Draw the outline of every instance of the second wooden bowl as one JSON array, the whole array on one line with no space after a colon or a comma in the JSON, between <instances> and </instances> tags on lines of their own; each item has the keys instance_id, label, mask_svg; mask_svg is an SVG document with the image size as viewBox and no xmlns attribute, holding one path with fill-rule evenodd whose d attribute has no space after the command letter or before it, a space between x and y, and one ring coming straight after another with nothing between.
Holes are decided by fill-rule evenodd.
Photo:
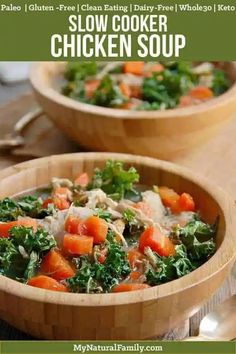
<instances>
[{"instance_id":1,"label":"second wooden bowl","mask_svg":"<svg viewBox=\"0 0 236 354\"><path fill-rule=\"evenodd\" d=\"M135 166L141 174L141 183L148 185L158 184L170 186L179 192L185 191L192 194L203 217L206 221L212 223L219 214L220 222L216 240L218 249L212 258L202 266L193 272L177 280L147 289L132 292L115 294L83 294L61 293L30 287L0 275L0 317L19 329L37 337L48 339L76 339L80 340L125 339L141 339L150 338L165 333L194 314L199 308L214 292L221 284L229 272L234 260L236 240L235 232L236 228L233 205L221 190L202 179L172 164L148 158L128 155L112 154L84 153L80 154L59 155L31 161L6 169L0 173L0 198L12 195L47 184L53 176L73 178L83 171L87 171L91 175L95 167L102 167L108 158L123 160L126 164Z\"/></svg>"},{"instance_id":2,"label":"second wooden bowl","mask_svg":"<svg viewBox=\"0 0 236 354\"><path fill-rule=\"evenodd\" d=\"M236 85L234 84L228 92L208 102L195 106L164 111L132 111L94 106L78 102L62 95L58 81L65 69L65 63L42 62L34 65L31 74L31 81L37 100L51 120L69 137L86 149L96 151L123 152L155 157L167 160L171 160L182 154L189 153L191 149L200 145L216 133L216 132L236 109ZM225 68L234 83L236 79L236 67L233 62L225 63Z\"/></svg>"}]
</instances>

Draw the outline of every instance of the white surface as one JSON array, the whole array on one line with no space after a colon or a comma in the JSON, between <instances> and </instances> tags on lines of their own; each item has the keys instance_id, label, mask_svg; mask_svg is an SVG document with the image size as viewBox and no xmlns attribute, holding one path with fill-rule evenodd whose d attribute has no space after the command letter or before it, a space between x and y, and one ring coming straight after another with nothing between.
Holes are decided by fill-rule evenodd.
<instances>
[{"instance_id":1,"label":"white surface","mask_svg":"<svg viewBox=\"0 0 236 354\"><path fill-rule=\"evenodd\" d=\"M29 74L30 62L0 62L0 80L4 83L14 83L20 81L26 80L27 79Z\"/></svg>"}]
</instances>

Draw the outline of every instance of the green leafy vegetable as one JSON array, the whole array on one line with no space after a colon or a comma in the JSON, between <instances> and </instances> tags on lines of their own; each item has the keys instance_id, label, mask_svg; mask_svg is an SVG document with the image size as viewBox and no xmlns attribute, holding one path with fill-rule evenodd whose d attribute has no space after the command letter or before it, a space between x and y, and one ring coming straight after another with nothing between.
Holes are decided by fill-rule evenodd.
<instances>
[{"instance_id":1,"label":"green leafy vegetable","mask_svg":"<svg viewBox=\"0 0 236 354\"><path fill-rule=\"evenodd\" d=\"M131 270L127 258L127 254L122 250L120 245L114 243L110 243L108 247L108 253L104 265L96 262L92 263L88 257L80 257L79 261L77 261L77 265L79 263L77 274L73 277L67 280L67 284L72 292L85 292L89 293L102 292L109 292L115 284L118 284L118 282L129 274Z\"/></svg>"},{"instance_id":2,"label":"green leafy vegetable","mask_svg":"<svg viewBox=\"0 0 236 354\"><path fill-rule=\"evenodd\" d=\"M72 62L68 63L65 73L65 78L70 81L83 80L89 76L93 76L96 75L97 71L97 66L96 62Z\"/></svg>"},{"instance_id":3,"label":"green leafy vegetable","mask_svg":"<svg viewBox=\"0 0 236 354\"><path fill-rule=\"evenodd\" d=\"M56 246L56 242L53 236L49 234L43 229L38 229L35 233L32 228L27 228L22 226L20 227L15 227L10 230L10 238L0 238L0 273L14 279L26 282L30 278L35 275L41 260L45 252Z\"/></svg>"},{"instance_id":4,"label":"green leafy vegetable","mask_svg":"<svg viewBox=\"0 0 236 354\"><path fill-rule=\"evenodd\" d=\"M19 205L18 206L17 202L9 198L6 198L0 201L0 221L2 222L13 221L17 219L18 217L23 215L23 212Z\"/></svg>"},{"instance_id":5,"label":"green leafy vegetable","mask_svg":"<svg viewBox=\"0 0 236 354\"><path fill-rule=\"evenodd\" d=\"M136 224L135 216L135 212L133 210L129 209L125 209L123 212L122 216L125 222L130 225L135 224Z\"/></svg>"},{"instance_id":6,"label":"green leafy vegetable","mask_svg":"<svg viewBox=\"0 0 236 354\"><path fill-rule=\"evenodd\" d=\"M92 104L105 107L112 107L119 106L127 102L127 99L122 93L118 86L113 81L109 75L105 75L101 81L98 87L98 88L94 93L91 102Z\"/></svg>"},{"instance_id":7,"label":"green leafy vegetable","mask_svg":"<svg viewBox=\"0 0 236 354\"><path fill-rule=\"evenodd\" d=\"M95 212L96 216L97 216L102 219L106 220L107 222L111 222L111 213L104 209L100 208L96 209Z\"/></svg>"},{"instance_id":8,"label":"green leafy vegetable","mask_svg":"<svg viewBox=\"0 0 236 354\"><path fill-rule=\"evenodd\" d=\"M115 161L108 160L104 169L96 169L93 177L92 182L89 186L89 189L100 188L110 197L116 200L119 200L123 198L131 199L134 195L140 199L141 195L138 191L134 189L133 184L139 181L139 175L134 167L129 168L128 170L124 170L123 163Z\"/></svg>"},{"instance_id":9,"label":"green leafy vegetable","mask_svg":"<svg viewBox=\"0 0 236 354\"><path fill-rule=\"evenodd\" d=\"M229 80L226 75L224 71L219 69L215 69L213 72L213 81L212 86L211 88L215 96L218 96L224 93L229 88L230 84Z\"/></svg>"}]
</instances>

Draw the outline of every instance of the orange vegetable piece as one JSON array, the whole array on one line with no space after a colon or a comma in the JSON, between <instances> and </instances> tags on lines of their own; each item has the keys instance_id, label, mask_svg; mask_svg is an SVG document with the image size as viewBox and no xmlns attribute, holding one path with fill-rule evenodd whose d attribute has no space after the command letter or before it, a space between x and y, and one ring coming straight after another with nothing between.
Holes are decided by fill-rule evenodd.
<instances>
[{"instance_id":1,"label":"orange vegetable piece","mask_svg":"<svg viewBox=\"0 0 236 354\"><path fill-rule=\"evenodd\" d=\"M135 280L139 279L142 274L140 271L132 271L130 274L130 278L131 280Z\"/></svg>"},{"instance_id":2,"label":"orange vegetable piece","mask_svg":"<svg viewBox=\"0 0 236 354\"><path fill-rule=\"evenodd\" d=\"M58 187L54 189L53 193L53 197L56 197L66 199L71 199L72 195L72 193L70 189L66 187Z\"/></svg>"},{"instance_id":3,"label":"orange vegetable piece","mask_svg":"<svg viewBox=\"0 0 236 354\"><path fill-rule=\"evenodd\" d=\"M191 195L187 193L182 193L179 198L178 202L179 210L182 211L195 211L195 203Z\"/></svg>"},{"instance_id":4,"label":"orange vegetable piece","mask_svg":"<svg viewBox=\"0 0 236 354\"><path fill-rule=\"evenodd\" d=\"M69 208L70 206L70 202L66 199L58 197L54 197L53 200L53 204L60 210L64 210Z\"/></svg>"},{"instance_id":5,"label":"orange vegetable piece","mask_svg":"<svg viewBox=\"0 0 236 354\"><path fill-rule=\"evenodd\" d=\"M162 201L165 207L170 207L171 209L176 206L176 204L179 198L179 194L174 191L173 189L163 186L164 187L159 187L159 194Z\"/></svg>"},{"instance_id":6,"label":"orange vegetable piece","mask_svg":"<svg viewBox=\"0 0 236 354\"><path fill-rule=\"evenodd\" d=\"M142 234L139 241L139 249L143 254L146 247L149 247L155 252L162 256L169 257L167 256L175 255L175 247L171 240L166 236L162 234L158 228L152 227L148 227Z\"/></svg>"},{"instance_id":7,"label":"orange vegetable piece","mask_svg":"<svg viewBox=\"0 0 236 354\"><path fill-rule=\"evenodd\" d=\"M91 80L85 83L85 94L87 98L92 98L94 93L94 91L96 91L99 86L100 82L100 80L94 79L95 80Z\"/></svg>"},{"instance_id":8,"label":"orange vegetable piece","mask_svg":"<svg viewBox=\"0 0 236 354\"><path fill-rule=\"evenodd\" d=\"M92 252L93 246L93 237L83 235L79 235L65 234L63 242L63 246L64 250L71 254L78 255L82 255L89 254Z\"/></svg>"},{"instance_id":9,"label":"orange vegetable piece","mask_svg":"<svg viewBox=\"0 0 236 354\"><path fill-rule=\"evenodd\" d=\"M123 69L124 73L130 73L136 75L142 75L145 63L141 61L136 61L138 62L126 62L124 65Z\"/></svg>"},{"instance_id":10,"label":"orange vegetable piece","mask_svg":"<svg viewBox=\"0 0 236 354\"><path fill-rule=\"evenodd\" d=\"M56 280L44 275L38 275L40 276L36 276L30 279L27 284L31 286L49 290L63 292L68 292L68 290L66 286L60 283Z\"/></svg>"},{"instance_id":11,"label":"orange vegetable piece","mask_svg":"<svg viewBox=\"0 0 236 354\"><path fill-rule=\"evenodd\" d=\"M132 85L130 86L131 92L131 97L134 98L141 99L142 97L142 90L141 86L136 85Z\"/></svg>"},{"instance_id":12,"label":"orange vegetable piece","mask_svg":"<svg viewBox=\"0 0 236 354\"><path fill-rule=\"evenodd\" d=\"M53 199L52 198L48 198L45 200L44 201L42 205L43 208L47 209L49 204L54 204L53 201Z\"/></svg>"},{"instance_id":13,"label":"orange vegetable piece","mask_svg":"<svg viewBox=\"0 0 236 354\"><path fill-rule=\"evenodd\" d=\"M139 290L148 288L151 287L147 284L139 283L120 283L122 284L115 285L112 290L114 292L123 292Z\"/></svg>"},{"instance_id":14,"label":"orange vegetable piece","mask_svg":"<svg viewBox=\"0 0 236 354\"><path fill-rule=\"evenodd\" d=\"M134 209L135 208L143 212L143 214L144 214L148 217L152 217L152 210L148 203L143 201L141 201L137 203L134 205Z\"/></svg>"},{"instance_id":15,"label":"orange vegetable piece","mask_svg":"<svg viewBox=\"0 0 236 354\"><path fill-rule=\"evenodd\" d=\"M0 237L4 238L8 238L10 235L10 230L14 227L25 226L23 227L33 228L34 231L38 230L37 229L37 224L36 220L28 218L24 219L21 219L14 221L4 223L0 223Z\"/></svg>"},{"instance_id":16,"label":"orange vegetable piece","mask_svg":"<svg viewBox=\"0 0 236 354\"><path fill-rule=\"evenodd\" d=\"M118 107L116 108L123 109L131 110L137 107L137 104L136 104L132 102L127 102Z\"/></svg>"},{"instance_id":17,"label":"orange vegetable piece","mask_svg":"<svg viewBox=\"0 0 236 354\"><path fill-rule=\"evenodd\" d=\"M77 186L85 187L87 186L89 182L89 178L87 173L83 173L81 174L75 179L74 184Z\"/></svg>"},{"instance_id":18,"label":"orange vegetable piece","mask_svg":"<svg viewBox=\"0 0 236 354\"><path fill-rule=\"evenodd\" d=\"M98 262L102 264L104 264L106 259L107 251L107 249L102 249L104 250L101 250L99 255L98 258Z\"/></svg>"},{"instance_id":19,"label":"orange vegetable piece","mask_svg":"<svg viewBox=\"0 0 236 354\"><path fill-rule=\"evenodd\" d=\"M66 219L65 226L65 230L70 233L73 234L81 235L86 234L86 228L83 221L79 219L81 218L71 215Z\"/></svg>"},{"instance_id":20,"label":"orange vegetable piece","mask_svg":"<svg viewBox=\"0 0 236 354\"><path fill-rule=\"evenodd\" d=\"M59 281L62 280L72 277L76 274L74 270L68 261L63 257L59 251L55 250L51 250L44 258L41 265L41 272L51 276L53 278Z\"/></svg>"},{"instance_id":21,"label":"orange vegetable piece","mask_svg":"<svg viewBox=\"0 0 236 354\"><path fill-rule=\"evenodd\" d=\"M108 225L106 221L96 216L92 216L85 220L84 224L86 228L86 235L91 236L92 236L94 240L94 244L99 244L104 242L106 238L108 230Z\"/></svg>"},{"instance_id":22,"label":"orange vegetable piece","mask_svg":"<svg viewBox=\"0 0 236 354\"><path fill-rule=\"evenodd\" d=\"M128 260L130 264L130 265L133 269L136 265L136 262L143 259L143 255L137 248L133 248L128 251Z\"/></svg>"},{"instance_id":23,"label":"orange vegetable piece","mask_svg":"<svg viewBox=\"0 0 236 354\"><path fill-rule=\"evenodd\" d=\"M123 95L129 98L131 95L131 91L129 85L128 85L124 83L120 83L119 87Z\"/></svg>"},{"instance_id":24,"label":"orange vegetable piece","mask_svg":"<svg viewBox=\"0 0 236 354\"><path fill-rule=\"evenodd\" d=\"M212 90L207 87L203 86L198 86L190 90L190 91L188 95L193 98L201 100L208 99L212 98L214 96Z\"/></svg>"}]
</instances>

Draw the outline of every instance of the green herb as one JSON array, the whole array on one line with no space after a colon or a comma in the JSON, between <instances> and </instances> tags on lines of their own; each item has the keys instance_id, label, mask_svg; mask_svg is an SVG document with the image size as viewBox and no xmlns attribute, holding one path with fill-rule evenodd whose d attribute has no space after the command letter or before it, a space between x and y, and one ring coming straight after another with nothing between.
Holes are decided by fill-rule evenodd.
<instances>
[{"instance_id":1,"label":"green herb","mask_svg":"<svg viewBox=\"0 0 236 354\"><path fill-rule=\"evenodd\" d=\"M23 212L17 203L17 202L9 198L6 198L0 201L0 221L2 222L13 221L17 219L18 217L23 215Z\"/></svg>"},{"instance_id":2,"label":"green herb","mask_svg":"<svg viewBox=\"0 0 236 354\"><path fill-rule=\"evenodd\" d=\"M122 214L122 216L125 222L130 225L135 224L136 224L136 220L135 217L136 215L134 211L130 209L125 209Z\"/></svg>"},{"instance_id":3,"label":"green herb","mask_svg":"<svg viewBox=\"0 0 236 354\"><path fill-rule=\"evenodd\" d=\"M226 75L224 71L219 69L215 69L213 72L213 81L212 86L211 88L214 93L215 96L218 96L224 93L229 88L230 84L229 80Z\"/></svg>"},{"instance_id":4,"label":"green herb","mask_svg":"<svg viewBox=\"0 0 236 354\"><path fill-rule=\"evenodd\" d=\"M95 91L91 100L91 103L95 105L106 107L112 107L119 106L127 102L127 98L124 96L119 88L113 81L109 75L105 75L101 81L98 87Z\"/></svg>"},{"instance_id":5,"label":"green herb","mask_svg":"<svg viewBox=\"0 0 236 354\"><path fill-rule=\"evenodd\" d=\"M35 233L32 228L27 228L20 226L22 227L15 227L10 230L10 238L0 238L0 273L14 279L26 282L30 278L35 275L43 255L52 248L56 246L56 242L53 236L48 234L44 229L38 229Z\"/></svg>"},{"instance_id":6,"label":"green herb","mask_svg":"<svg viewBox=\"0 0 236 354\"><path fill-rule=\"evenodd\" d=\"M107 222L111 222L111 213L106 210L101 208L97 208L95 211L96 216L97 216L102 219L106 220Z\"/></svg>"},{"instance_id":7,"label":"green herb","mask_svg":"<svg viewBox=\"0 0 236 354\"><path fill-rule=\"evenodd\" d=\"M83 80L90 76L92 76L96 75L97 71L97 66L96 62L71 62L67 64L67 67L65 73L65 78L70 81Z\"/></svg>"},{"instance_id":8,"label":"green herb","mask_svg":"<svg viewBox=\"0 0 236 354\"><path fill-rule=\"evenodd\" d=\"M120 199L124 198L137 197L141 198L141 194L133 188L133 184L139 181L139 175L134 167L129 168L128 170L124 170L123 163L115 161L107 160L104 170L96 169L93 177L92 182L88 187L89 189L100 188L110 197L116 200L120 200Z\"/></svg>"},{"instance_id":9,"label":"green herb","mask_svg":"<svg viewBox=\"0 0 236 354\"><path fill-rule=\"evenodd\" d=\"M42 204L43 204L42 200L36 196L32 195L28 195L20 198L16 201L18 205L22 211L22 215L23 214L32 218L36 218L41 219L45 218L45 217L53 214L54 210L55 210L53 204L49 205L47 209L43 208Z\"/></svg>"},{"instance_id":10,"label":"green herb","mask_svg":"<svg viewBox=\"0 0 236 354\"><path fill-rule=\"evenodd\" d=\"M131 270L127 259L127 255L122 249L120 245L113 243L108 245L108 251L104 265L96 262L92 263L88 257L81 257L77 264L79 264L76 276L73 277L67 280L67 283L71 291L76 292L88 292L92 293L99 292L109 292L115 284L118 284L120 280L124 278L129 274Z\"/></svg>"}]
</instances>

